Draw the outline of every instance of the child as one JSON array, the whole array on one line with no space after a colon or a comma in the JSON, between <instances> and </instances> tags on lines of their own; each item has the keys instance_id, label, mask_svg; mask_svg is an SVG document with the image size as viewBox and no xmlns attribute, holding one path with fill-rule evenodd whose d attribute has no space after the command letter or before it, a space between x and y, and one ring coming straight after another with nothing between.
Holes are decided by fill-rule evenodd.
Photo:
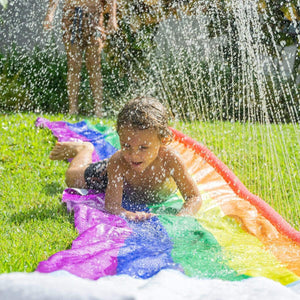
<instances>
[{"instance_id":1,"label":"child","mask_svg":"<svg viewBox=\"0 0 300 300\"><path fill-rule=\"evenodd\" d=\"M101 65L101 52L103 48L106 34L111 32L117 29L116 10L116 0L101 0L64 0L62 23L63 35L63 40L66 50L68 67L67 82L69 105L69 114L78 114L78 108L77 104L80 85L80 79L83 53L85 52L85 59L89 77L90 84L94 100L94 112L96 116L101 117L102 109L102 88ZM51 29L54 16L59 0L49 0L49 5L44 24L45 29ZM105 12L109 14L109 18L105 27L104 16Z\"/></svg>"},{"instance_id":2,"label":"child","mask_svg":"<svg viewBox=\"0 0 300 300\"><path fill-rule=\"evenodd\" d=\"M196 184L189 174L181 159L168 145L172 138L172 133L168 126L167 112L161 103L152 98L137 98L128 102L119 113L117 120L117 130L120 139L121 149L114 154L107 160L92 164L92 155L94 148L92 144L87 142L71 142L57 143L50 155L50 159L59 160L73 158L66 173L66 182L69 187L86 188L92 188L101 191L105 190L105 207L110 213L124 216L130 220L143 220L151 218L153 214L139 211L131 212L122 207L123 194L128 195L133 202L142 204L162 202L164 197L159 197L164 193L174 193L171 183L175 182L185 200L183 206L179 212L179 216L195 214L199 209L202 202L200 194Z\"/></svg>"}]
</instances>

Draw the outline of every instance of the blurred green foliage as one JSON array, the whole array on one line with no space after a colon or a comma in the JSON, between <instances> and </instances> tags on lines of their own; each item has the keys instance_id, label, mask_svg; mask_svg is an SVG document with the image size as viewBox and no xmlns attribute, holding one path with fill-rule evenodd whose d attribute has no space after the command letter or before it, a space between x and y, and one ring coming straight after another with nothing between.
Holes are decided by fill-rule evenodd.
<instances>
[{"instance_id":1,"label":"blurred green foliage","mask_svg":"<svg viewBox=\"0 0 300 300\"><path fill-rule=\"evenodd\" d=\"M50 45L43 49L36 48L30 53L16 46L14 46L5 53L1 54L0 59L1 88L4 92L1 95L0 111L32 111L65 112L67 103L66 82L66 57L55 50Z\"/></svg>"},{"instance_id":2,"label":"blurred green foliage","mask_svg":"<svg viewBox=\"0 0 300 300\"><path fill-rule=\"evenodd\" d=\"M119 30L108 37L102 56L103 100L104 108L108 116L113 115L123 102L131 96L147 78L151 72L151 57L150 53L155 51L156 44L154 39L158 26L162 21L171 16L178 18L183 14L191 15L200 11L209 14L212 20L218 20L217 25L219 29L212 22L207 26L212 38L224 33L223 29L229 27L234 31L230 33L235 35L236 26L228 7L229 0L206 1L202 0L193 1L167 0L160 1L154 0L123 0L118 2L119 12ZM1 96L0 111L39 111L53 113L66 113L68 104L66 85L67 68L65 54L58 51L54 44L50 44L44 49L35 48L31 53L14 46L6 52L0 54L0 80ZM196 118L202 119L206 109L205 119L241 120L240 115L247 120L247 107L241 109L239 103L239 91L235 88L243 82L233 74L235 69L239 67L240 59L238 50L234 53L235 45L223 45L224 59L228 58L228 63L221 67L217 61L214 67L215 72L219 72L219 78L223 78L220 91L234 96L232 102L225 101L213 106L213 101L209 92L205 87L207 83L207 71L208 67L205 61L198 62L199 66L198 75L189 67L191 63L187 59L182 78L176 77L177 67L174 63L174 57L169 57L165 65L160 66L166 81L174 82L174 90L168 96L167 100L175 114L177 109L174 101L178 101L177 106L183 104L179 116L191 119ZM279 50L284 45L299 44L299 34L296 27L299 21L298 1L282 1L278 3L273 1L261 0L257 2L259 12L264 21L264 42L271 55L274 50L268 26L273 29L272 35ZM93 104L86 68L83 68L79 102L80 114L91 115ZM199 100L198 88L202 86L202 93L208 106L196 111L198 105L190 105L190 100L186 98L186 82L182 82L183 78L190 80L189 98L194 94L195 101ZM293 87L288 94L288 103L296 103L295 110L299 105L299 91ZM267 104L271 107L275 105L283 109L284 120L289 121L287 103L274 103ZM293 71L293 79L296 81L300 58L297 54ZM226 39L231 43L238 43L236 39ZM254 84L253 94L257 96L257 88ZM270 93L274 92L274 85L268 88ZM253 99L259 108L259 100ZM201 80L195 81L196 74ZM228 87L228 82L234 83ZM284 90L278 89L279 94Z\"/></svg>"}]
</instances>

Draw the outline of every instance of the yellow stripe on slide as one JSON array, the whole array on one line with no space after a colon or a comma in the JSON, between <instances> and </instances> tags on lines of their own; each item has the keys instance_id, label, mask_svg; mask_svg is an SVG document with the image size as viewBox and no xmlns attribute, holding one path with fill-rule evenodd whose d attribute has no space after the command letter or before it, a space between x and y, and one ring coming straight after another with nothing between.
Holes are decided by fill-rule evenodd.
<instances>
[{"instance_id":1,"label":"yellow stripe on slide","mask_svg":"<svg viewBox=\"0 0 300 300\"><path fill-rule=\"evenodd\" d=\"M203 205L196 217L200 224L207 230L212 233L223 249L225 259L230 267L235 270L240 274L244 274L255 277L262 276L279 282L285 285L289 284L300 279L299 277L287 269L283 264L279 262L273 254L265 248L258 238L244 231L236 220L224 215L220 207L212 200L208 198L203 194Z\"/></svg>"}]
</instances>

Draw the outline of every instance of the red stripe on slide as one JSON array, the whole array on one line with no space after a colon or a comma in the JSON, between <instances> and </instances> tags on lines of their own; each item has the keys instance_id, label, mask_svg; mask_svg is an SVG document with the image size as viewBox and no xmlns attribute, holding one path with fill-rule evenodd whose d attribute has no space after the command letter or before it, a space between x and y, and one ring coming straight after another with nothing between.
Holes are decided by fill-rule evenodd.
<instances>
[{"instance_id":1,"label":"red stripe on slide","mask_svg":"<svg viewBox=\"0 0 300 300\"><path fill-rule=\"evenodd\" d=\"M180 142L186 146L192 149L209 163L223 178L235 193L238 196L254 205L260 214L270 221L271 223L280 233L285 235L292 240L300 244L300 232L295 229L278 213L269 205L267 203L257 196L248 191L246 187L243 184L231 170L211 152L208 148L182 133L174 128L170 128L174 135L174 139Z\"/></svg>"}]
</instances>

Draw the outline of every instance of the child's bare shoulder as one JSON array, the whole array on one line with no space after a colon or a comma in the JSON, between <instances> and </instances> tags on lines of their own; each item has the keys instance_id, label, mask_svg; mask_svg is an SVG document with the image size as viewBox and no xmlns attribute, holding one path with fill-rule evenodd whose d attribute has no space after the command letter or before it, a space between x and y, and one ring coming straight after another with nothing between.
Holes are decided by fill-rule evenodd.
<instances>
[{"instance_id":1,"label":"child's bare shoulder","mask_svg":"<svg viewBox=\"0 0 300 300\"><path fill-rule=\"evenodd\" d=\"M171 147L165 146L166 147L162 147L161 152L161 157L167 164L168 165L173 165L181 162L181 159L178 153L173 149Z\"/></svg>"},{"instance_id":2,"label":"child's bare shoulder","mask_svg":"<svg viewBox=\"0 0 300 300\"><path fill-rule=\"evenodd\" d=\"M121 153L121 151L119 150L110 157L108 163L108 167L107 165L108 172L114 171L118 171L118 169L120 173L124 168L124 162Z\"/></svg>"}]
</instances>

